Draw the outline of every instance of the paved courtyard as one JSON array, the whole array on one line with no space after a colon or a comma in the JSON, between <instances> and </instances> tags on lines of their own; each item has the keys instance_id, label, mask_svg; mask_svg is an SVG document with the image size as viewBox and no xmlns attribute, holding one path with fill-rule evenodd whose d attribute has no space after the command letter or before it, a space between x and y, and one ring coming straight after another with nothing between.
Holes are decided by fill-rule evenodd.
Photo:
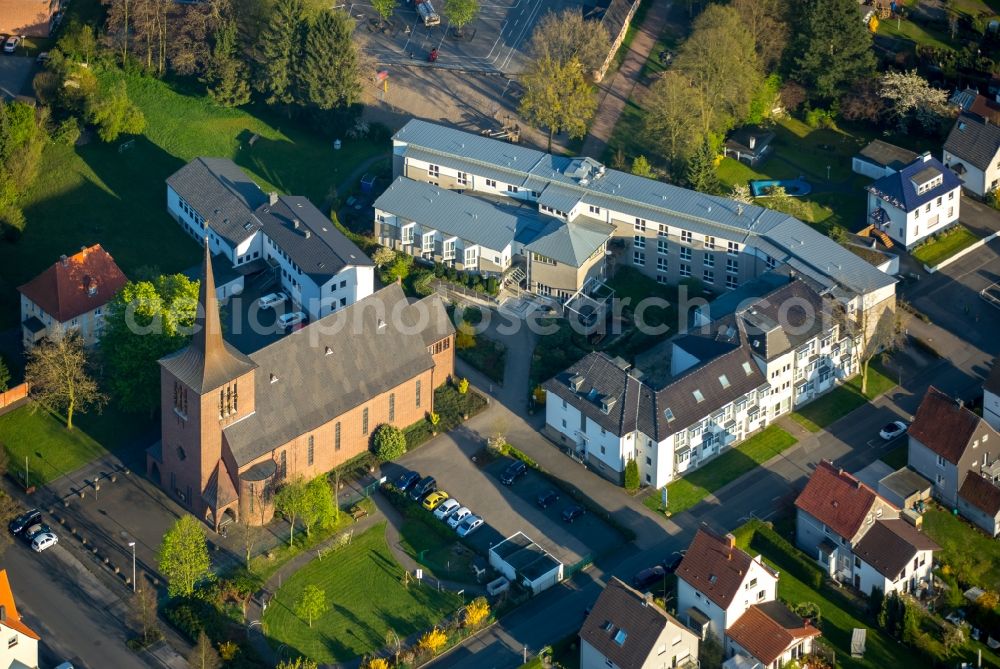
<instances>
[{"instance_id":1,"label":"paved courtyard","mask_svg":"<svg viewBox=\"0 0 1000 669\"><path fill-rule=\"evenodd\" d=\"M13 98L19 95L32 95L31 80L35 67L34 58L23 56L0 55L0 99L6 99Z\"/></svg>"}]
</instances>

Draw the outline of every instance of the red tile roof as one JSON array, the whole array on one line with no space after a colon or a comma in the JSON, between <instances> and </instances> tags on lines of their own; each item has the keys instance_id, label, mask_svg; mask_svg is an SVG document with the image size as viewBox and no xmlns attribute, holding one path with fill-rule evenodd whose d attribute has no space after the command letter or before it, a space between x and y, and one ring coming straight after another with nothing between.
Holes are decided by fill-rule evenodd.
<instances>
[{"instance_id":1,"label":"red tile roof","mask_svg":"<svg viewBox=\"0 0 1000 669\"><path fill-rule=\"evenodd\" d=\"M754 560L749 554L736 547L731 535L721 536L702 527L696 534L676 572L678 576L690 585L707 596L713 602L724 608L728 607L738 592Z\"/></svg>"},{"instance_id":2,"label":"red tile roof","mask_svg":"<svg viewBox=\"0 0 1000 669\"><path fill-rule=\"evenodd\" d=\"M3 607L5 619L0 620L0 626L5 626L29 637L36 640L41 638L22 621L14 600L8 577L6 570L0 570L0 607Z\"/></svg>"},{"instance_id":3,"label":"red tile roof","mask_svg":"<svg viewBox=\"0 0 1000 669\"><path fill-rule=\"evenodd\" d=\"M932 451L953 464L958 464L973 435L982 423L982 419L967 408L961 405L944 393L931 386L922 401L908 432L910 437L915 439Z\"/></svg>"},{"instance_id":4,"label":"red tile roof","mask_svg":"<svg viewBox=\"0 0 1000 669\"><path fill-rule=\"evenodd\" d=\"M820 631L789 610L780 602L775 601L760 605L753 605L727 629L725 634L766 666L769 666L794 644L803 638L820 636Z\"/></svg>"},{"instance_id":5,"label":"red tile roof","mask_svg":"<svg viewBox=\"0 0 1000 669\"><path fill-rule=\"evenodd\" d=\"M990 516L996 516L1000 511L1000 488L977 472L969 471L959 491L959 497Z\"/></svg>"},{"instance_id":6,"label":"red tile roof","mask_svg":"<svg viewBox=\"0 0 1000 669\"><path fill-rule=\"evenodd\" d=\"M874 490L852 475L837 467L827 460L823 460L819 464L795 502L796 507L808 513L829 527L838 535L848 539L853 538L864 522L878 496Z\"/></svg>"},{"instance_id":7,"label":"red tile roof","mask_svg":"<svg viewBox=\"0 0 1000 669\"><path fill-rule=\"evenodd\" d=\"M968 111L977 114L991 123L995 124L1000 123L1000 104L995 100L980 94L974 100Z\"/></svg>"},{"instance_id":8,"label":"red tile roof","mask_svg":"<svg viewBox=\"0 0 1000 669\"><path fill-rule=\"evenodd\" d=\"M71 256L61 259L30 281L17 289L61 324L107 303L126 283L127 279L110 255L97 243Z\"/></svg>"}]
</instances>

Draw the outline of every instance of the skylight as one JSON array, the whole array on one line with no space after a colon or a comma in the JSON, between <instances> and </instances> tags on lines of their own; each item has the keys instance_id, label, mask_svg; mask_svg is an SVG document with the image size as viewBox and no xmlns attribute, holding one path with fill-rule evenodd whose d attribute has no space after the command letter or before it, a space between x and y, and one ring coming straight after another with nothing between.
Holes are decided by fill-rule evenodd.
<instances>
[{"instance_id":1,"label":"skylight","mask_svg":"<svg viewBox=\"0 0 1000 669\"><path fill-rule=\"evenodd\" d=\"M719 376L719 381L723 388L727 388L731 385L726 375L724 374L723 374Z\"/></svg>"},{"instance_id":2,"label":"skylight","mask_svg":"<svg viewBox=\"0 0 1000 669\"><path fill-rule=\"evenodd\" d=\"M751 375L752 371L751 366L749 362L743 362L742 365L743 369L747 376Z\"/></svg>"},{"instance_id":3,"label":"skylight","mask_svg":"<svg viewBox=\"0 0 1000 669\"><path fill-rule=\"evenodd\" d=\"M700 402L704 401L704 397L700 389L696 389L693 391L693 395L696 401L696 402L701 403Z\"/></svg>"},{"instance_id":4,"label":"skylight","mask_svg":"<svg viewBox=\"0 0 1000 669\"><path fill-rule=\"evenodd\" d=\"M620 629L614 634L614 640L619 646L623 645L628 636L626 630Z\"/></svg>"},{"instance_id":5,"label":"skylight","mask_svg":"<svg viewBox=\"0 0 1000 669\"><path fill-rule=\"evenodd\" d=\"M675 420L675 417L671 409L669 407L664 410L664 414L665 418L668 422Z\"/></svg>"}]
</instances>

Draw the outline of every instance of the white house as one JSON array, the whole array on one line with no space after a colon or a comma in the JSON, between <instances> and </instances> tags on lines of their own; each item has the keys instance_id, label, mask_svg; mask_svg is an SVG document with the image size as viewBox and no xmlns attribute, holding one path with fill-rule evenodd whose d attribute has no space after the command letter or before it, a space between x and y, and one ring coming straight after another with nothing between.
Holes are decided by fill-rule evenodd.
<instances>
[{"instance_id":1,"label":"white house","mask_svg":"<svg viewBox=\"0 0 1000 669\"><path fill-rule=\"evenodd\" d=\"M374 267L372 261L305 197L264 193L232 160L202 157L192 161L167 178L167 209L184 230L202 244L206 238L214 254L221 254L232 262L233 267L244 273L270 271L279 277L282 287L313 320L365 298L374 291Z\"/></svg>"},{"instance_id":2,"label":"white house","mask_svg":"<svg viewBox=\"0 0 1000 669\"><path fill-rule=\"evenodd\" d=\"M79 332L86 346L96 344L103 332L106 305L126 283L127 279L108 252L97 244L83 249L71 256L63 255L58 261L27 283L19 286L22 334L23 344L26 350L50 334L54 329Z\"/></svg>"},{"instance_id":3,"label":"white house","mask_svg":"<svg viewBox=\"0 0 1000 669\"><path fill-rule=\"evenodd\" d=\"M725 644L725 654L728 659L723 664L723 669L742 669L746 667L755 667L759 669L779 669L791 661L796 660L812 652L813 640L821 635L820 631L809 621L792 612L780 600L751 605L741 617L727 629Z\"/></svg>"},{"instance_id":4,"label":"white house","mask_svg":"<svg viewBox=\"0 0 1000 669\"><path fill-rule=\"evenodd\" d=\"M698 653L699 641L697 636L653 601L613 576L587 616L580 630L580 669L693 669L698 666Z\"/></svg>"},{"instance_id":5,"label":"white house","mask_svg":"<svg viewBox=\"0 0 1000 669\"><path fill-rule=\"evenodd\" d=\"M557 584L563 580L563 564L521 532L517 532L489 549L489 564L510 581L515 582L536 595Z\"/></svg>"},{"instance_id":6,"label":"white house","mask_svg":"<svg viewBox=\"0 0 1000 669\"><path fill-rule=\"evenodd\" d=\"M983 387L983 417L995 430L1000 430L1000 358L994 360L990 374L985 381Z\"/></svg>"},{"instance_id":7,"label":"white house","mask_svg":"<svg viewBox=\"0 0 1000 669\"><path fill-rule=\"evenodd\" d=\"M733 535L722 536L702 527L697 532L677 570L677 612L690 628L704 635L710 632L722 641L727 631L751 606L776 600L778 574L765 564L760 556L753 557L736 547Z\"/></svg>"},{"instance_id":8,"label":"white house","mask_svg":"<svg viewBox=\"0 0 1000 669\"><path fill-rule=\"evenodd\" d=\"M933 552L941 549L935 542L904 519L885 519L875 522L854 547L855 562L854 566L858 590L866 594L878 589L887 594L891 592L914 593L931 582L933 563Z\"/></svg>"},{"instance_id":9,"label":"white house","mask_svg":"<svg viewBox=\"0 0 1000 669\"><path fill-rule=\"evenodd\" d=\"M953 171L927 153L901 169L880 178L867 187L867 209L869 220L876 228L907 248L911 248L927 237L943 230L960 219L961 182Z\"/></svg>"},{"instance_id":10,"label":"white house","mask_svg":"<svg viewBox=\"0 0 1000 669\"><path fill-rule=\"evenodd\" d=\"M1000 185L1000 126L986 121L982 116L966 112L959 115L944 144L942 161L958 175L966 189L977 196L984 197Z\"/></svg>"},{"instance_id":11,"label":"white house","mask_svg":"<svg viewBox=\"0 0 1000 669\"><path fill-rule=\"evenodd\" d=\"M38 649L39 635L24 623L17 609L9 582L7 570L0 570L0 636L0 669L38 669Z\"/></svg>"},{"instance_id":12,"label":"white house","mask_svg":"<svg viewBox=\"0 0 1000 669\"><path fill-rule=\"evenodd\" d=\"M961 514L990 535L996 537L1000 532L1000 488L995 480L975 471L969 471L959 491L957 507Z\"/></svg>"}]
</instances>

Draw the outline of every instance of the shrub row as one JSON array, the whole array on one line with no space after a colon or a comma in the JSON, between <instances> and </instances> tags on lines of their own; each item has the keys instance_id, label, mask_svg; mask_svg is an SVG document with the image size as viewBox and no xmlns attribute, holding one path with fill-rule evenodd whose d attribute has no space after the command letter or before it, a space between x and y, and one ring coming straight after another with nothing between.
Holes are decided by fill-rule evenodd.
<instances>
[{"instance_id":1,"label":"shrub row","mask_svg":"<svg viewBox=\"0 0 1000 669\"><path fill-rule=\"evenodd\" d=\"M822 586L825 578L823 573L817 565L807 559L791 544L771 528L761 523L757 528L750 542L750 546L763 553L767 553L775 563L803 582L812 589L818 591Z\"/></svg>"}]
</instances>

